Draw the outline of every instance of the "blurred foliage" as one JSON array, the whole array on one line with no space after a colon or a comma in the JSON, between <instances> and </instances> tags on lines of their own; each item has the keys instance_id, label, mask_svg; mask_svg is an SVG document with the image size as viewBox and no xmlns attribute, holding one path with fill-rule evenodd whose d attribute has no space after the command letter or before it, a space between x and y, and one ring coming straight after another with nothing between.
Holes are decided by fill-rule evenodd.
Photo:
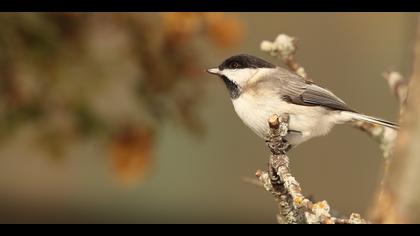
<instances>
[{"instance_id":1,"label":"blurred foliage","mask_svg":"<svg viewBox=\"0 0 420 236\"><path fill-rule=\"evenodd\" d=\"M0 15L0 120L0 140L10 139L19 129L29 126L35 127L38 136L35 141L54 152L52 156L57 156L63 151L68 143L86 138L97 138L104 140L109 149L114 171L124 183L140 178L146 167L150 165L154 141L161 121L171 121L175 124L180 124L197 135L205 130L195 111L202 89L202 80L196 79L201 76L204 68L197 40L204 40L212 47L223 49L233 46L241 39L243 28L240 21L237 17L220 13L177 13L143 14L126 13L122 14L96 13L4 13Z\"/></svg>"},{"instance_id":2,"label":"blurred foliage","mask_svg":"<svg viewBox=\"0 0 420 236\"><path fill-rule=\"evenodd\" d=\"M127 127L120 130L118 134L116 134L113 142L110 147L112 166L113 171L118 175L121 182L126 185L130 185L145 176L150 169L152 162L152 146L153 134L151 130L140 129L136 129L133 127Z\"/></svg>"}]
</instances>

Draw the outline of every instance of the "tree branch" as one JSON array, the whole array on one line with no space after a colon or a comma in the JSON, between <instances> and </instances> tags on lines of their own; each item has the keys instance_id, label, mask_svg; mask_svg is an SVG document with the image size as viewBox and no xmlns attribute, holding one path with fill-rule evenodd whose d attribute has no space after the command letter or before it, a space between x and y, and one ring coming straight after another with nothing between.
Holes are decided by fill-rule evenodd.
<instances>
[{"instance_id":1,"label":"tree branch","mask_svg":"<svg viewBox=\"0 0 420 236\"><path fill-rule=\"evenodd\" d=\"M407 98L408 86L408 81L404 79L402 75L398 72L394 71L388 71L383 73L383 77L388 83L391 93L396 97L402 107L406 102Z\"/></svg>"},{"instance_id":2,"label":"tree branch","mask_svg":"<svg viewBox=\"0 0 420 236\"><path fill-rule=\"evenodd\" d=\"M288 131L288 115L284 114L279 120L279 115L274 115L267 121L270 128L269 140L266 141L271 153L268 171L257 171L256 175L263 184L266 190L272 194L278 203L279 211L277 218L279 223L298 224L306 223L311 224L354 224L367 223L361 218L359 214L353 214L347 219L342 219L331 216L330 211L330 207L326 201L314 203L303 195L300 185L291 173L289 166L289 158L285 153L290 145L284 139Z\"/></svg>"},{"instance_id":3,"label":"tree branch","mask_svg":"<svg viewBox=\"0 0 420 236\"><path fill-rule=\"evenodd\" d=\"M298 40L285 34L279 34L273 42L267 41L266 40L261 43L260 47L262 51L268 52L272 56L280 57L284 64L288 66L290 70L305 78L306 80L311 81L307 76L305 70L295 59L295 54L297 50L298 46Z\"/></svg>"}]
</instances>

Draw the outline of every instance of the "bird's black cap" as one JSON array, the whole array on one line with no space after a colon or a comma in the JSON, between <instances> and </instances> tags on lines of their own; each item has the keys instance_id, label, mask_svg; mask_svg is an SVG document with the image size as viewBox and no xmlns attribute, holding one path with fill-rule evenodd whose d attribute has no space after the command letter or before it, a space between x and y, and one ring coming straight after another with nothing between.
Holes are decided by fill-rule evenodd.
<instances>
[{"instance_id":1,"label":"bird's black cap","mask_svg":"<svg viewBox=\"0 0 420 236\"><path fill-rule=\"evenodd\" d=\"M219 70L230 69L234 69L253 68L275 68L276 66L260 58L251 55L245 54L240 54L231 57L227 59L219 66Z\"/></svg>"}]
</instances>

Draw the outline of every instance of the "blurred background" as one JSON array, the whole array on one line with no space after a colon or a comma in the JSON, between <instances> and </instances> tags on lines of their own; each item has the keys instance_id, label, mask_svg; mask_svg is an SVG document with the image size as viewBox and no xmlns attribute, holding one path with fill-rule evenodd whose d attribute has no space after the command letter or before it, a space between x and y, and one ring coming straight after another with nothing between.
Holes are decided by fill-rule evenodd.
<instances>
[{"instance_id":1,"label":"blurred background","mask_svg":"<svg viewBox=\"0 0 420 236\"><path fill-rule=\"evenodd\" d=\"M277 208L272 196L262 188L243 181L243 177L253 178L256 170L266 168L269 154L264 142L243 125L234 112L229 96L223 82L205 73L203 69L215 66L232 54L247 53L262 57L276 64L282 65L280 61L260 51L259 46L262 40L274 40L278 34L283 33L299 38L297 59L305 68L310 77L319 84L330 89L358 111L396 121L399 107L380 73L392 68L407 76L411 69L417 15L406 13L122 13L1 13L0 21L0 223L275 223ZM347 215L353 212L367 214L383 168L383 159L378 145L364 133L346 126L337 126L330 135L309 141L290 153L291 166L305 193L317 200L327 200L336 211Z\"/></svg>"}]
</instances>

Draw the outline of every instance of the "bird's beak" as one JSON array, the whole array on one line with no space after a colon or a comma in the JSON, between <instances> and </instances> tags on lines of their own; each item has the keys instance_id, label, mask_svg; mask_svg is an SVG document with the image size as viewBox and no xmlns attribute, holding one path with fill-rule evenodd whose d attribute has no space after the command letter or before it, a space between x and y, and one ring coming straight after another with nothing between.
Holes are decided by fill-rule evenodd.
<instances>
[{"instance_id":1,"label":"bird's beak","mask_svg":"<svg viewBox=\"0 0 420 236\"><path fill-rule=\"evenodd\" d=\"M211 74L218 75L220 74L220 70L217 68L210 68L212 69L208 69L207 72Z\"/></svg>"}]
</instances>

